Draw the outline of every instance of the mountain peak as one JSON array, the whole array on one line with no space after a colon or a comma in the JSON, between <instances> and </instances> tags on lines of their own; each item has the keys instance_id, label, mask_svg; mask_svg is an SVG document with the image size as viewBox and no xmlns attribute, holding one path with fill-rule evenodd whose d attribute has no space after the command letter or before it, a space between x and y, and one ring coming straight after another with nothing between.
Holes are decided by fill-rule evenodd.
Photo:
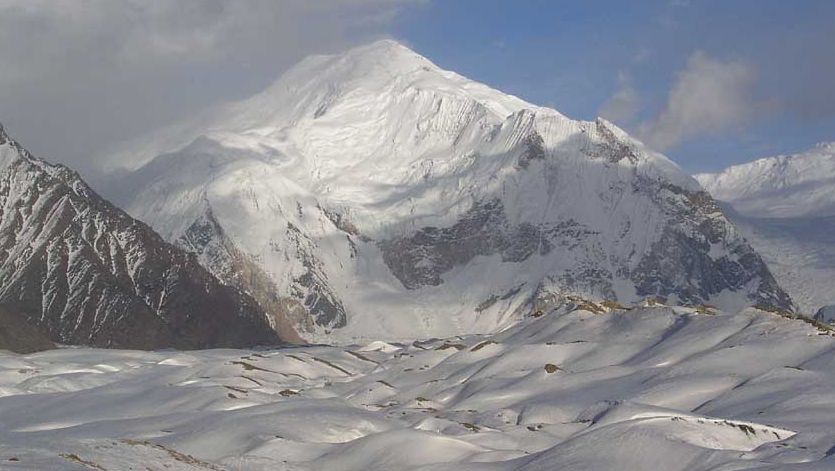
<instances>
[{"instance_id":1,"label":"mountain peak","mask_svg":"<svg viewBox=\"0 0 835 471\"><path fill-rule=\"evenodd\" d=\"M382 39L370 43L358 46L345 52L344 55L352 55L357 56L362 55L382 57L401 57L427 61L427 59L408 47L397 41L392 39Z\"/></svg>"},{"instance_id":2,"label":"mountain peak","mask_svg":"<svg viewBox=\"0 0 835 471\"><path fill-rule=\"evenodd\" d=\"M270 145L307 147L314 142L335 142L345 137L363 145L351 147L345 142L329 147L341 156L348 149L367 154L368 147L388 142L398 144L397 136L381 139L379 123L401 123L392 132L402 132L406 147L416 142L430 142L429 134L447 142L455 141L454 132L461 131L474 120L485 119L479 126L496 125L520 110L527 109L543 114L558 115L556 111L540 107L440 67L408 47L392 39L382 39L335 54L310 56L287 70L263 91L241 101L224 104L150 135L117 153L121 162L128 161L139 167L157 156L183 149L201 136L207 136L237 148L249 144L259 147L270 137ZM406 136L408 130L422 133L422 137ZM333 129L352 129L351 133L333 133ZM314 153L324 158L320 148ZM435 125L427 125L434 119Z\"/></svg>"},{"instance_id":3,"label":"mountain peak","mask_svg":"<svg viewBox=\"0 0 835 471\"><path fill-rule=\"evenodd\" d=\"M246 346L279 342L266 312L250 297L216 279L189 254L164 241L159 235L91 191L77 173L61 165L48 163L32 155L3 131L0 152L0 177L4 183L0 195L6 207L21 211L10 218L4 213L4 237L0 250L14 258L14 264L5 264L0 270L0 304L33 327L33 331L60 343L132 348L203 348L213 346ZM74 280L95 280L90 283L75 283ZM71 254L68 262L59 254Z\"/></svg>"},{"instance_id":4,"label":"mountain peak","mask_svg":"<svg viewBox=\"0 0 835 471\"><path fill-rule=\"evenodd\" d=\"M422 128L430 118L441 120L447 118L455 120L478 119L482 111L495 124L522 109L540 110L539 107L437 66L428 59L395 41L387 39L359 46L339 54L309 57L287 71L266 90L244 101L232 105L210 118L211 124L195 127L223 133L251 133L283 139L285 130L292 128L301 132L324 132L321 138L333 141L334 135L325 136L333 126L343 130L348 122L357 135L360 128L370 136L366 143L379 143L379 122L401 122L400 129ZM449 131L450 123L440 124L430 132L436 134ZM300 139L307 142L316 138L308 135ZM468 123L458 122L460 128Z\"/></svg>"},{"instance_id":5,"label":"mountain peak","mask_svg":"<svg viewBox=\"0 0 835 471\"><path fill-rule=\"evenodd\" d=\"M439 70L430 60L396 40L388 39L384 39L357 46L335 55L328 56L347 63L352 63L358 66L372 67L376 65L392 71L403 68L407 70L423 66Z\"/></svg>"},{"instance_id":6,"label":"mountain peak","mask_svg":"<svg viewBox=\"0 0 835 471\"><path fill-rule=\"evenodd\" d=\"M426 58L395 40L384 39L367 44L361 45L335 55L315 56L298 64L278 81L283 83L287 77L301 78L305 82L318 75L310 75L311 72L318 74L329 83L372 83L376 85L394 78L408 75L415 72L444 72Z\"/></svg>"}]
</instances>

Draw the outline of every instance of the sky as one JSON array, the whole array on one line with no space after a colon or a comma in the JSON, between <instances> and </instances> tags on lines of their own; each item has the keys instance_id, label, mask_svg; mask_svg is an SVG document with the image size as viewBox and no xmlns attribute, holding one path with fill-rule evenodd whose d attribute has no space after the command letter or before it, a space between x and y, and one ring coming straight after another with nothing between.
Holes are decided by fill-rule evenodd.
<instances>
[{"instance_id":1,"label":"sky","mask_svg":"<svg viewBox=\"0 0 835 471\"><path fill-rule=\"evenodd\" d=\"M660 0L654 1L572 0L181 0L0 0L0 122L36 155L77 168L84 176L95 176L106 157L130 142L215 104L245 98L265 88L295 62L312 53L332 53L383 37L395 38L443 67L578 119L607 118L670 157L689 172L713 171L764 156L802 151L821 141L835 141L835 2L828 0Z\"/></svg>"}]
</instances>

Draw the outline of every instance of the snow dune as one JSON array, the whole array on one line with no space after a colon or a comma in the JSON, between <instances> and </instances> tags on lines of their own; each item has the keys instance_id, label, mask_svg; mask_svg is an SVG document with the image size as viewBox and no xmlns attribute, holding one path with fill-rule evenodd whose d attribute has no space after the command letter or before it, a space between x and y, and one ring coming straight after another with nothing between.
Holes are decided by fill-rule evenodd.
<instances>
[{"instance_id":1,"label":"snow dune","mask_svg":"<svg viewBox=\"0 0 835 471\"><path fill-rule=\"evenodd\" d=\"M227 350L147 352L69 348L28 355L0 354L0 469L333 470L541 470L564 469L624 470L835 469L831 451L835 438L835 342L827 330L752 308L736 314L660 306L618 310L589 305L528 318L501 333L426 340L403 344L378 342L341 347L311 346L259 351Z\"/></svg>"}]
</instances>

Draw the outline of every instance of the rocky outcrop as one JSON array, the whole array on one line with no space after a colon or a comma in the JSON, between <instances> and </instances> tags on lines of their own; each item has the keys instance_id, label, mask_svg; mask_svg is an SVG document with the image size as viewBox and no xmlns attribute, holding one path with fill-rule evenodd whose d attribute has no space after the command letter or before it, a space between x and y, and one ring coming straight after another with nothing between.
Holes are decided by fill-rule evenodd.
<instances>
[{"instance_id":1,"label":"rocky outcrop","mask_svg":"<svg viewBox=\"0 0 835 471\"><path fill-rule=\"evenodd\" d=\"M132 218L94 193L76 173L65 167L47 163L34 157L3 133L0 142L0 302L54 342L105 347L150 349L169 347L188 349L214 347L240 347L281 342L257 302L246 294L217 280L191 255L165 241L146 225Z\"/></svg>"},{"instance_id":2,"label":"rocky outcrop","mask_svg":"<svg viewBox=\"0 0 835 471\"><path fill-rule=\"evenodd\" d=\"M581 262L555 278L536 291L540 297L543 291L590 294L603 299L618 299L611 285L620 276L626 276L634 285L638 296L694 305L706 303L724 291L743 292L755 284L748 297L749 303L791 309L792 301L776 282L761 258L727 220L714 200L705 191L692 191L664 182L640 179L632 190L649 196L670 221L662 227L660 238L653 243L634 269L624 260L608 260L613 264ZM442 275L457 267L465 265L477 256L498 255L502 262L522 263L533 255L547 256L555 246L570 247L578 251L588 248L598 234L574 221L511 226L499 199L476 204L455 224L447 228L425 227L407 237L380 242L385 263L407 289L442 285ZM481 311L494 302L509 295L492 295L475 310ZM615 154L623 155L623 149L614 147ZM508 291L514 294L520 292L518 287Z\"/></svg>"},{"instance_id":3,"label":"rocky outcrop","mask_svg":"<svg viewBox=\"0 0 835 471\"><path fill-rule=\"evenodd\" d=\"M303 307L295 299L280 296L277 287L250 256L240 251L234 243L225 233L215 217L207 201L205 213L191 224L176 244L182 248L197 255L199 262L224 283L237 288L253 297L266 312L271 326L283 340L294 343L303 343L295 329L297 325L305 327L309 319Z\"/></svg>"},{"instance_id":4,"label":"rocky outcrop","mask_svg":"<svg viewBox=\"0 0 835 471\"><path fill-rule=\"evenodd\" d=\"M11 308L4 306L0 306L0 350L7 350L18 353L29 353L54 348L55 344L49 339L48 335L36 326L29 323L25 316Z\"/></svg>"},{"instance_id":5,"label":"rocky outcrop","mask_svg":"<svg viewBox=\"0 0 835 471\"><path fill-rule=\"evenodd\" d=\"M290 245L289 250L293 252L302 269L302 273L292 278L289 295L300 301L309 314L311 321L320 326L331 328L337 328L346 326L346 316L345 309L341 302L331 290L329 280L323 264L316 255L317 249L317 243L292 223L287 222L286 239Z\"/></svg>"},{"instance_id":6,"label":"rocky outcrop","mask_svg":"<svg viewBox=\"0 0 835 471\"><path fill-rule=\"evenodd\" d=\"M835 322L835 305L830 305L828 306L824 306L819 309L814 316L814 320L822 322L831 323Z\"/></svg>"},{"instance_id":7,"label":"rocky outcrop","mask_svg":"<svg viewBox=\"0 0 835 471\"><path fill-rule=\"evenodd\" d=\"M409 289L439 285L443 282L441 275L457 266L465 265L475 257L499 254L503 262L522 262L535 253L546 254L551 250L551 241L543 228L524 223L514 226L508 223L501 200L493 200L482 203L477 203L452 226L447 228L424 227L409 237L385 241L380 244L383 254L383 259L394 275Z\"/></svg>"},{"instance_id":8,"label":"rocky outcrop","mask_svg":"<svg viewBox=\"0 0 835 471\"><path fill-rule=\"evenodd\" d=\"M650 297L673 298L679 303L694 304L706 303L712 297L724 291L744 292L752 283L756 286L749 294L749 300L754 304L792 309L792 302L789 296L780 288L763 260L728 221L715 201L707 192L689 190L667 184L655 185L645 180L637 191L650 191L654 201L661 206L674 222L665 227L661 236L631 275L639 295Z\"/></svg>"}]
</instances>

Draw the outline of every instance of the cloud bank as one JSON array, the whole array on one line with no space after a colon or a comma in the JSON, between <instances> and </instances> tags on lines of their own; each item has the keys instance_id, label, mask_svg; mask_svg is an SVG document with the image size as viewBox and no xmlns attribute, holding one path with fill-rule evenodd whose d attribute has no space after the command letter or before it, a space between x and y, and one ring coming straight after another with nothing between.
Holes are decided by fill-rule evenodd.
<instances>
[{"instance_id":1,"label":"cloud bank","mask_svg":"<svg viewBox=\"0 0 835 471\"><path fill-rule=\"evenodd\" d=\"M669 93L665 107L655 119L640 126L639 135L653 147L662 150L672 147L687 139L703 135L725 131L729 128L745 124L756 107L752 97L754 74L746 64L735 62L721 62L711 58L700 50L691 55L684 70L680 72Z\"/></svg>"},{"instance_id":2,"label":"cloud bank","mask_svg":"<svg viewBox=\"0 0 835 471\"><path fill-rule=\"evenodd\" d=\"M702 51L696 51L690 56L684 69L678 73L661 109L656 116L638 123L638 117L643 104L628 75L621 71L619 78L619 88L601 108L600 115L631 129L646 143L659 150L666 150L690 139L706 135L725 132L745 125L760 106L753 97L755 77L750 67L742 62L723 62L712 58Z\"/></svg>"},{"instance_id":3,"label":"cloud bank","mask_svg":"<svg viewBox=\"0 0 835 471\"><path fill-rule=\"evenodd\" d=\"M94 156L110 144L135 137L217 102L241 98L264 88L291 64L312 53L331 52L384 35L389 24L407 5L420 2L408 0L119 0L0 0L0 119L12 133L41 156L89 171L96 170Z\"/></svg>"}]
</instances>

